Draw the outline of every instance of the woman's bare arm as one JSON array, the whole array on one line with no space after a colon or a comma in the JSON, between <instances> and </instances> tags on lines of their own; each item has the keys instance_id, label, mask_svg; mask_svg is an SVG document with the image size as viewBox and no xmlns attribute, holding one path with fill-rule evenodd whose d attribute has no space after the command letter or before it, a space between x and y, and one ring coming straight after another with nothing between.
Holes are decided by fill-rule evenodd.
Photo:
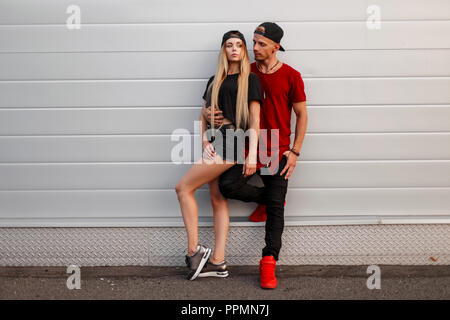
<instances>
[{"instance_id":1,"label":"woman's bare arm","mask_svg":"<svg viewBox=\"0 0 450 320\"><path fill-rule=\"evenodd\" d=\"M202 109L200 113L200 124L201 126L200 131L202 139L202 146L204 142L209 142L207 138L204 133L205 133L207 126L207 119L205 118L206 102L205 100L202 106Z\"/></svg>"}]
</instances>

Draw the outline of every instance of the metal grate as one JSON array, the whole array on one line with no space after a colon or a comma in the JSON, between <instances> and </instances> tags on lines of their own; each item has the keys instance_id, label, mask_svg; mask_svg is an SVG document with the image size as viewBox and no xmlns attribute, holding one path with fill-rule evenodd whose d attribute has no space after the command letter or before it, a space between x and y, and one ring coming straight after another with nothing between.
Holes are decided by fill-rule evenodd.
<instances>
[{"instance_id":1,"label":"metal grate","mask_svg":"<svg viewBox=\"0 0 450 320\"><path fill-rule=\"evenodd\" d=\"M0 228L0 266L54 266L76 264L83 266L165 265L183 266L187 240L185 229L177 227L127 228ZM397 225L286 226L283 236L283 245L280 255L279 264L294 265L310 264L327 265L333 264L340 265L392 264L405 265L415 265L450 264L450 225L443 224L409 225ZM240 265L258 265L264 242L264 227L237 227L231 226L229 232L227 247L227 260L229 264ZM199 227L199 242L212 247L214 243L214 232L212 227Z\"/></svg>"}]
</instances>

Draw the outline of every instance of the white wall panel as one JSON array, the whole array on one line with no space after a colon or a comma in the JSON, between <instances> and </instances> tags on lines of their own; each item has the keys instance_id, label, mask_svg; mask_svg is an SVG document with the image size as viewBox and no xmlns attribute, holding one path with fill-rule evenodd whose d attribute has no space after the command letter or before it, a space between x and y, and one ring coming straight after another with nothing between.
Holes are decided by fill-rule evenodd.
<instances>
[{"instance_id":1,"label":"white wall panel","mask_svg":"<svg viewBox=\"0 0 450 320\"><path fill-rule=\"evenodd\" d=\"M184 173L190 168L191 164L179 164L155 162L151 163L88 163L28 164L0 164L0 191L14 190L71 189L173 189ZM324 161L300 160L289 184L290 188L376 188L380 187L395 188L408 186L412 188L421 187L450 187L450 161L388 161Z\"/></svg>"},{"instance_id":2,"label":"white wall panel","mask_svg":"<svg viewBox=\"0 0 450 320\"><path fill-rule=\"evenodd\" d=\"M51 81L6 81L0 82L0 108L43 107L136 107L161 106L201 106L203 101L201 97L205 89L206 84L204 80L189 80L107 80L95 81L89 80ZM307 94L307 100L310 105L342 105L381 104L448 104L450 100L450 77L390 78L317 78L306 80L305 87Z\"/></svg>"},{"instance_id":3,"label":"white wall panel","mask_svg":"<svg viewBox=\"0 0 450 320\"><path fill-rule=\"evenodd\" d=\"M55 163L62 162L67 163L152 162L161 162L171 164L172 158L171 151L182 142L177 140L172 141L170 135L87 135L79 136L72 136L14 136L0 137L0 163ZM450 148L441 147L450 144L450 133L365 133L357 134L310 133L306 134L299 161L335 161L348 160L364 162L374 160L437 160L450 158ZM180 137L191 146L191 157L187 156L186 162L194 160L194 148L200 149L200 139L198 135L185 135ZM294 139L293 133L290 139Z\"/></svg>"},{"instance_id":4,"label":"white wall panel","mask_svg":"<svg viewBox=\"0 0 450 320\"><path fill-rule=\"evenodd\" d=\"M356 20L367 19L366 9L370 2L355 0L344 0L337 2L333 0L317 0L312 2L307 0L277 0L277 13L272 13L273 1L267 0L227 0L227 6L240 9L234 11L230 14L224 14L223 9L214 2L209 0L195 0L191 1L179 0L130 0L125 2L121 0L79 0L75 3L71 0L42 0L38 2L31 0L1 0L0 5L0 24L57 24L64 23L67 17L66 8L71 5L75 4L81 7L83 20L87 23L134 23L157 22L161 23L234 21L238 22L283 21L293 21ZM382 9L382 18L387 20L430 19L450 19L450 3L445 0L379 0L375 3Z\"/></svg>"},{"instance_id":5,"label":"white wall panel","mask_svg":"<svg viewBox=\"0 0 450 320\"><path fill-rule=\"evenodd\" d=\"M254 28L258 25L253 23L193 23L171 24L132 24L84 25L79 29L69 29L64 25L0 25L0 52L88 52L111 51L205 51L218 50L223 33L231 29L238 29L247 37L250 46ZM450 20L437 20L435 21L383 21L381 29L372 30L367 28L366 21L360 22L288 22L280 23L286 34L283 40L283 46L287 50L305 50L318 49L322 50L339 49L406 49L429 48L446 49L450 48L450 40L448 36L450 29Z\"/></svg>"},{"instance_id":6,"label":"white wall panel","mask_svg":"<svg viewBox=\"0 0 450 320\"><path fill-rule=\"evenodd\" d=\"M198 119L206 80L214 72L221 36L228 29L241 29L250 44L252 32L258 23L266 20L277 21L286 30L282 44L288 51L279 55L280 59L300 71L305 82L308 108L308 127L298 164L289 184L286 211L286 224L401 223L450 223L450 2L446 0L381 0L376 3L381 10L381 30L368 30L366 23L368 2L356 0L278 1L278 12L266 9L274 4L270 1L230 1L226 4L240 9L228 15L213 1L80 0L75 3L68 0L2 0L0 4L0 226L183 226L174 186L189 166L170 163L170 151L177 142L170 141L170 133L179 127L193 133L193 121ZM246 218L256 204L231 200L229 205L233 223L245 225ZM212 214L207 185L196 192L202 223L211 223ZM80 5L82 26L78 31L66 28L67 6ZM290 123L294 133L295 115Z\"/></svg>"},{"instance_id":7,"label":"white wall panel","mask_svg":"<svg viewBox=\"0 0 450 320\"><path fill-rule=\"evenodd\" d=\"M207 79L215 72L214 67L217 60L218 51L199 51L197 52L102 52L80 53L24 53L0 54L0 80L34 80L105 79L109 80L116 79ZM286 63L301 70L303 77L312 78L335 77L375 77L394 76L398 77L413 76L446 76L450 74L450 54L448 49L435 49L431 50L415 49L407 50L387 49L385 50L312 50L290 51L280 55ZM205 65L201 69L198 65Z\"/></svg>"},{"instance_id":8,"label":"white wall panel","mask_svg":"<svg viewBox=\"0 0 450 320\"><path fill-rule=\"evenodd\" d=\"M133 107L113 108L108 107L100 108L89 107L83 108L0 108L0 136L9 135L85 135L89 134L102 135L128 135L139 134L152 135L171 134L174 130L182 128L192 133L194 132L194 122L199 119L200 107L168 107L137 108ZM373 133L381 133L446 132L450 131L450 105L398 105L312 106L308 106L308 129L306 134L315 133L365 133L369 135ZM291 122L291 128L294 133L296 117L293 112ZM18 138L13 141L20 142ZM427 152L421 155L426 156Z\"/></svg>"},{"instance_id":9,"label":"white wall panel","mask_svg":"<svg viewBox=\"0 0 450 320\"><path fill-rule=\"evenodd\" d=\"M38 222L43 227L46 223L45 219L61 220L59 226L70 226L73 222L77 226L86 226L90 219L102 219L106 222L115 221L119 223L129 221L150 225L154 222L164 223L166 218L168 223L182 223L180 210L176 194L173 190L48 190L38 191L12 191L0 192L1 210L1 217L0 222L3 226L7 223L17 222L23 219L22 223L27 223L26 218L34 225ZM290 189L287 194L285 212L286 217L294 217L331 216L356 218L368 216L373 218L395 216L413 217L417 215L428 216L437 216L450 222L450 217L447 210L450 203L450 188L379 188L375 189L361 188L312 188L310 189ZM210 203L208 190L197 190L195 194L199 205L199 217L212 218L212 208ZM229 200L230 216L234 218L247 217L250 211L255 208L255 204L242 202L235 200Z\"/></svg>"}]
</instances>

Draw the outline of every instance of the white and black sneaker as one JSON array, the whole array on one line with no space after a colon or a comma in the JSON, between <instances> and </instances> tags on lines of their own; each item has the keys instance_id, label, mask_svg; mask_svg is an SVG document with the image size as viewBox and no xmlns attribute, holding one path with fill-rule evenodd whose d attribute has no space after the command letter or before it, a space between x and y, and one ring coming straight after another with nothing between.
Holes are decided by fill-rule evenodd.
<instances>
[{"instance_id":1,"label":"white and black sneaker","mask_svg":"<svg viewBox=\"0 0 450 320\"><path fill-rule=\"evenodd\" d=\"M218 264L215 264L208 260L208 261L203 268L199 274L198 277L220 277L225 278L223 277L228 277L229 274L227 268L226 261L224 261Z\"/></svg>"},{"instance_id":2,"label":"white and black sneaker","mask_svg":"<svg viewBox=\"0 0 450 320\"><path fill-rule=\"evenodd\" d=\"M211 249L206 247L202 245L198 245L197 247L197 251L192 256L186 255L185 260L186 264L189 269L189 274L188 272L187 278L188 280L192 280L196 279L202 269L208 260L211 253Z\"/></svg>"}]
</instances>

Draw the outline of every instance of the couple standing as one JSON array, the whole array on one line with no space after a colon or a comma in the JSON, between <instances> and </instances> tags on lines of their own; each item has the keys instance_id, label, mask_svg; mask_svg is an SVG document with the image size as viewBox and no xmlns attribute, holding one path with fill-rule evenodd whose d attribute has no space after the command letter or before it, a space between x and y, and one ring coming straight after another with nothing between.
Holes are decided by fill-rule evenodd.
<instances>
[{"instance_id":1,"label":"couple standing","mask_svg":"<svg viewBox=\"0 0 450 320\"><path fill-rule=\"evenodd\" d=\"M281 241L284 225L284 208L289 178L295 167L307 127L306 99L303 81L299 72L277 59L276 53L285 49L279 44L284 32L276 23L264 22L254 30L253 47L256 62L250 64L245 38L239 31L233 30L224 34L215 75L210 78L203 96L204 101L200 117L203 155L178 182L175 188L180 205L188 239L188 252L185 258L189 272L187 278L193 280L198 277L228 277L228 272L225 259L225 248L229 225L229 216L227 198L250 202L257 202L259 205L250 217L250 221L266 221L265 230L265 244L260 262L260 284L262 288L276 288L275 268L281 247ZM209 184L210 193L213 210L215 241L214 251L198 243L198 207L193 193L205 183ZM294 144L290 148L291 122L291 112L293 108L297 117ZM259 174L264 183L264 187L257 187L246 183L255 172ZM237 131L249 133L249 141ZM261 138L259 151L258 155L258 138Z\"/></svg>"}]
</instances>

